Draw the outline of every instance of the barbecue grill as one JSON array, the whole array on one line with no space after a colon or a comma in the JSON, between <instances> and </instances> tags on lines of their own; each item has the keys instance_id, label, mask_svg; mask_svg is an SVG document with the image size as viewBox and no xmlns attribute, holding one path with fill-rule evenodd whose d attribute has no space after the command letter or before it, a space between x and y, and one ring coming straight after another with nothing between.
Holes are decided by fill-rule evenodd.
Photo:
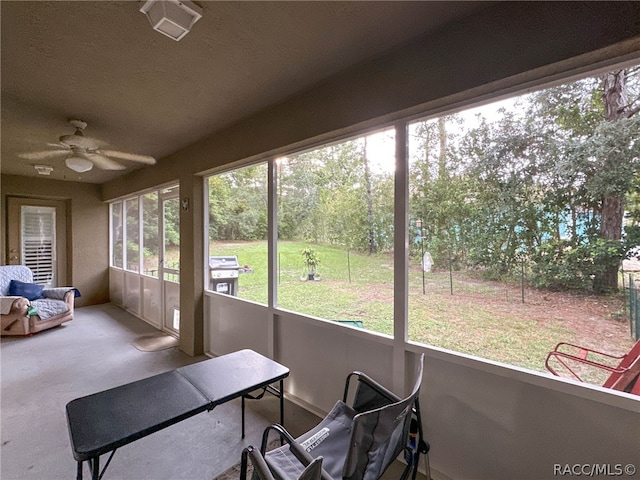
<instances>
[{"instance_id":1,"label":"barbecue grill","mask_svg":"<svg viewBox=\"0 0 640 480\"><path fill-rule=\"evenodd\" d=\"M209 289L215 292L236 296L238 288L239 265L237 256L209 256Z\"/></svg>"}]
</instances>

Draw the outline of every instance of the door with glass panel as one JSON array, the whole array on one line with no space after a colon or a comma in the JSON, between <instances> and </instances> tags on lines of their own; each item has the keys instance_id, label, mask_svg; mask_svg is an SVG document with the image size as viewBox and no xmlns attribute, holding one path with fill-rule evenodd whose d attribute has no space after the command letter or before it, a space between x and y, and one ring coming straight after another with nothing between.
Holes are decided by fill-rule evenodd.
<instances>
[{"instance_id":1,"label":"door with glass panel","mask_svg":"<svg viewBox=\"0 0 640 480\"><path fill-rule=\"evenodd\" d=\"M54 201L13 197L7 197L7 241L6 264L22 264L30 268L33 274L35 283L47 286L55 286L68 283L67 274L66 237L66 203L62 201Z\"/></svg>"},{"instance_id":2,"label":"door with glass panel","mask_svg":"<svg viewBox=\"0 0 640 480\"><path fill-rule=\"evenodd\" d=\"M163 295L163 329L177 335L180 327L180 248L179 219L180 211L178 186L164 189L160 191L159 199L161 208L160 237L162 241L162 248L159 265L160 273L159 277L162 281Z\"/></svg>"}]
</instances>

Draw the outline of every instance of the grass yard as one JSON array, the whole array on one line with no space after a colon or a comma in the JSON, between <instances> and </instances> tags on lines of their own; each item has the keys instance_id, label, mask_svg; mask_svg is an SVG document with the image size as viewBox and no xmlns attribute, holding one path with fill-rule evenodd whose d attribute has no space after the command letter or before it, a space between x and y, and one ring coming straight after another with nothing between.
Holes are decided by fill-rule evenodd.
<instances>
[{"instance_id":1,"label":"grass yard","mask_svg":"<svg viewBox=\"0 0 640 480\"><path fill-rule=\"evenodd\" d=\"M483 281L456 271L452 280L448 272L425 273L424 287L418 260L409 270L409 336L410 340L544 372L544 361L548 352L560 341L576 343L616 354L626 353L633 343L624 309L624 296L597 296L553 293L524 288L525 303L522 303L522 286ZM278 242L279 272L278 302L280 307L331 320L361 320L367 329L390 335L393 330L393 257L389 254L368 256L323 245L311 245L299 242ZM267 242L226 242L212 244L211 255L237 255L240 263L253 269L253 273L241 275L239 281L239 297L267 304ZM310 245L320 256L319 281L307 281L301 251ZM600 383L600 376L591 376L590 380Z\"/></svg>"}]
</instances>

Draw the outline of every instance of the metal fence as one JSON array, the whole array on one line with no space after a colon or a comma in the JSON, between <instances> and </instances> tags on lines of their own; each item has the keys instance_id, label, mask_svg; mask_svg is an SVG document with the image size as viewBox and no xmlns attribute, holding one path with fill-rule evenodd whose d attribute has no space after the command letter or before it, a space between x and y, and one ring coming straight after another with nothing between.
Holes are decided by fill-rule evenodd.
<instances>
[{"instance_id":1,"label":"metal fence","mask_svg":"<svg viewBox=\"0 0 640 480\"><path fill-rule=\"evenodd\" d=\"M457 271L452 268L429 272L424 272L420 264L410 266L410 289L420 289L423 294L436 293L446 293L470 297L483 297L507 303L545 303L549 300L561 298L563 304L568 305L574 304L578 305L583 304L585 297L593 295L587 292L579 291L554 291L534 288L528 273L522 268L520 274L504 279L491 281L486 279L478 271ZM620 301L625 317L632 298L628 295L638 295L637 291L640 287L640 271L621 271L619 277ZM633 334L640 337L640 325L636 328L634 322L634 327L638 332ZM636 317L638 313L634 310Z\"/></svg>"},{"instance_id":2,"label":"metal fence","mask_svg":"<svg viewBox=\"0 0 640 480\"><path fill-rule=\"evenodd\" d=\"M629 319L630 331L633 338L637 340L640 339L640 306L638 298L639 283L636 279L633 274L629 274L629 289L628 287L629 295Z\"/></svg>"}]
</instances>

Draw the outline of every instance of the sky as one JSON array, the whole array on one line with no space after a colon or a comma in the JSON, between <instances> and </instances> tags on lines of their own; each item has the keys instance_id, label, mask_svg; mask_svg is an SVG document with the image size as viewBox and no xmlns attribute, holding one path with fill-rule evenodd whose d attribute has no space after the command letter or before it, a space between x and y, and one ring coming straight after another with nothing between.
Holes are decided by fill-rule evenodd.
<instances>
[{"instance_id":1,"label":"sky","mask_svg":"<svg viewBox=\"0 0 640 480\"><path fill-rule=\"evenodd\" d=\"M395 150L393 129L389 129L367 136L367 155L370 161L372 171L379 174L386 173L392 173L395 167ZM499 109L504 108L507 110L513 109L515 103L519 97L512 97L503 100L457 112L457 115L463 120L463 124L459 130L468 130L477 127L480 121L479 114L490 122L498 120L500 116ZM454 125L448 125L449 129Z\"/></svg>"}]
</instances>

